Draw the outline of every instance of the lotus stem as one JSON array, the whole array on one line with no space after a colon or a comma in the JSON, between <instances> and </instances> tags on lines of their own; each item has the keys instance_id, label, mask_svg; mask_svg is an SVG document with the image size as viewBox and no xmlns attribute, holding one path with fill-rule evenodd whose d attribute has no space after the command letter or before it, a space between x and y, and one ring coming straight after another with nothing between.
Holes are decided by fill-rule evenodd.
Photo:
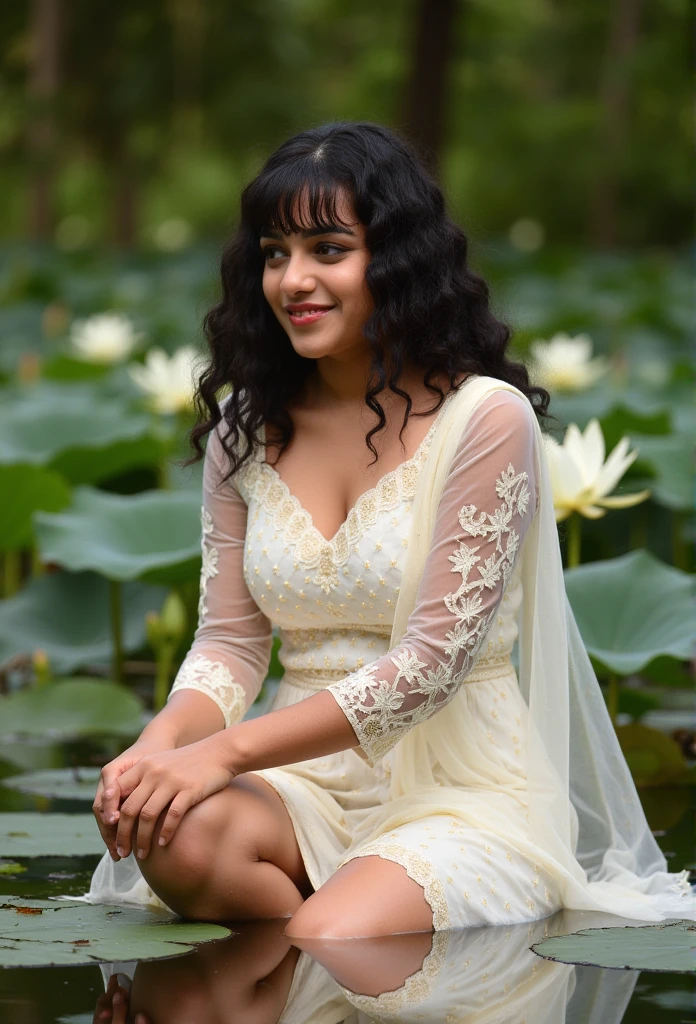
<instances>
[{"instance_id":1,"label":"lotus stem","mask_svg":"<svg viewBox=\"0 0 696 1024\"><path fill-rule=\"evenodd\" d=\"M615 728L619 709L620 685L617 674L611 674L609 678L607 704L609 713L612 723Z\"/></svg>"},{"instance_id":2,"label":"lotus stem","mask_svg":"<svg viewBox=\"0 0 696 1024\"><path fill-rule=\"evenodd\" d=\"M123 627L122 616L122 586L120 581L109 580L110 612L113 651L112 668L113 681L117 683L123 683L123 663L124 659L122 631Z\"/></svg>"},{"instance_id":3,"label":"lotus stem","mask_svg":"<svg viewBox=\"0 0 696 1024\"><path fill-rule=\"evenodd\" d=\"M568 568L574 568L580 565L581 547L581 516L577 513L573 513L568 522L567 547L567 556Z\"/></svg>"},{"instance_id":4,"label":"lotus stem","mask_svg":"<svg viewBox=\"0 0 696 1024\"><path fill-rule=\"evenodd\" d=\"M41 559L40 551L34 543L31 548L31 573L33 578L39 577L45 574L45 566Z\"/></svg>"},{"instance_id":5,"label":"lotus stem","mask_svg":"<svg viewBox=\"0 0 696 1024\"><path fill-rule=\"evenodd\" d=\"M671 539L672 559L674 566L686 572L690 572L688 549L683 537L684 513L679 510L673 510L671 517Z\"/></svg>"},{"instance_id":6,"label":"lotus stem","mask_svg":"<svg viewBox=\"0 0 696 1024\"><path fill-rule=\"evenodd\" d=\"M7 598L12 596L19 590L21 579L21 558L19 549L5 551L3 558L3 596Z\"/></svg>"},{"instance_id":7,"label":"lotus stem","mask_svg":"<svg viewBox=\"0 0 696 1024\"><path fill-rule=\"evenodd\" d=\"M172 669L176 644L163 643L157 653L156 670L153 699L153 710L158 713L166 704L171 684Z\"/></svg>"}]
</instances>

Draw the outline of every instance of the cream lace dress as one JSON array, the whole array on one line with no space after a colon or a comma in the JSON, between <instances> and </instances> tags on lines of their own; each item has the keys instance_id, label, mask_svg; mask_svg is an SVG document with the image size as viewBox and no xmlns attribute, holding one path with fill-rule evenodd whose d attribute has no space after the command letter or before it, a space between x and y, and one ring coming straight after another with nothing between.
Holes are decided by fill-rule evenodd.
<instances>
[{"instance_id":1,"label":"cream lace dress","mask_svg":"<svg viewBox=\"0 0 696 1024\"><path fill-rule=\"evenodd\" d=\"M266 458L263 445L232 479L219 486L227 468L218 428L210 435L204 466L199 626L171 692L188 686L206 694L220 707L228 726L241 720L257 695L268 670L274 626L282 642L279 656L285 672L273 708L286 707L326 687L349 719L360 745L336 754L257 772L277 790L289 812L309 877L315 890L353 856L377 855L399 863L422 886L432 910L435 930L540 919L560 907L553 861L527 832L525 789L525 731L527 710L510 656L516 636L521 587L516 571L520 548L536 509L531 405L514 393L499 390L480 402L463 433L443 491L430 553L414 610L401 643L388 654L389 640L412 521L411 508L421 469L451 392L415 454L362 495L334 536L327 540ZM369 811L389 801L390 752L406 731L438 712L463 686L470 714L468 734L452 738L468 759L467 814L433 802L433 814L400 824L366 844L357 838L369 826ZM448 784L447 764L435 765L435 778Z\"/></svg>"}]
</instances>

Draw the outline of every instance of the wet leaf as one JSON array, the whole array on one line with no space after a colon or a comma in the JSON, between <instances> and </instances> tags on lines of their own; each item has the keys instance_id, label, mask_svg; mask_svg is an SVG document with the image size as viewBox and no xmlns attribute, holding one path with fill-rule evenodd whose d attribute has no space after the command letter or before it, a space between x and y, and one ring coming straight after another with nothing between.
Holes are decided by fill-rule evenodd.
<instances>
[{"instance_id":1,"label":"wet leaf","mask_svg":"<svg viewBox=\"0 0 696 1024\"><path fill-rule=\"evenodd\" d=\"M103 854L105 847L93 814L43 814L27 812L14 813L0 813L0 857L75 856Z\"/></svg>"},{"instance_id":2,"label":"wet leaf","mask_svg":"<svg viewBox=\"0 0 696 1024\"><path fill-rule=\"evenodd\" d=\"M615 927L581 930L571 935L552 936L530 947L534 952L546 959L571 964L630 970L689 973L696 970L696 922L684 920L666 924L631 927Z\"/></svg>"},{"instance_id":3,"label":"wet leaf","mask_svg":"<svg viewBox=\"0 0 696 1024\"><path fill-rule=\"evenodd\" d=\"M184 922L173 914L152 908L126 907L22 899L17 897L0 896L0 965L5 967L89 964L99 960L108 962L156 959L180 955L191 951L195 944L225 938L230 934L230 930L220 925Z\"/></svg>"}]
</instances>

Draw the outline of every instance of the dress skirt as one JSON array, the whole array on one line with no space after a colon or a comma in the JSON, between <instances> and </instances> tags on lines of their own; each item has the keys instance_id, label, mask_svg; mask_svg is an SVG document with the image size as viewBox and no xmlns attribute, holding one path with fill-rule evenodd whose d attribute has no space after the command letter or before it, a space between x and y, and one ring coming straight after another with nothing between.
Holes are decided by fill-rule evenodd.
<instances>
[{"instance_id":1,"label":"dress skirt","mask_svg":"<svg viewBox=\"0 0 696 1024\"><path fill-rule=\"evenodd\" d=\"M376 855L402 865L410 877L422 887L433 914L434 930L520 923L544 918L561 908L561 870L546 851L535 846L527 825L525 763L527 706L519 690L515 668L511 663L491 678L490 669L478 678L475 668L460 691L459 699L466 700L472 729L461 739L470 767L470 785L465 786L466 804L448 810L442 798L447 789L426 794L434 813L401 823L368 842L355 842L355 836L373 810L389 803L389 756L372 767L353 749L326 756L256 772L277 790L291 818L308 877L315 890L343 865L356 857ZM272 709L293 705L323 687L315 672L310 680L297 673L285 672ZM419 806L423 806L423 793L419 793Z\"/></svg>"}]
</instances>

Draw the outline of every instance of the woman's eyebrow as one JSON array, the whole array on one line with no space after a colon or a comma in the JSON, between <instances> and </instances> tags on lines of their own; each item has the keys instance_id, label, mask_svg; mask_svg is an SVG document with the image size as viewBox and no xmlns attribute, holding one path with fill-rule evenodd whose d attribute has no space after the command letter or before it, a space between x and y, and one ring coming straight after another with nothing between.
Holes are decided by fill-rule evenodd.
<instances>
[{"instance_id":1,"label":"woman's eyebrow","mask_svg":"<svg viewBox=\"0 0 696 1024\"><path fill-rule=\"evenodd\" d=\"M355 236L355 232L348 228L336 225L325 225L302 230L301 234L303 238L308 238L324 234L343 234ZM283 235L279 232L265 227L261 231L261 237L268 237L282 240Z\"/></svg>"}]
</instances>

